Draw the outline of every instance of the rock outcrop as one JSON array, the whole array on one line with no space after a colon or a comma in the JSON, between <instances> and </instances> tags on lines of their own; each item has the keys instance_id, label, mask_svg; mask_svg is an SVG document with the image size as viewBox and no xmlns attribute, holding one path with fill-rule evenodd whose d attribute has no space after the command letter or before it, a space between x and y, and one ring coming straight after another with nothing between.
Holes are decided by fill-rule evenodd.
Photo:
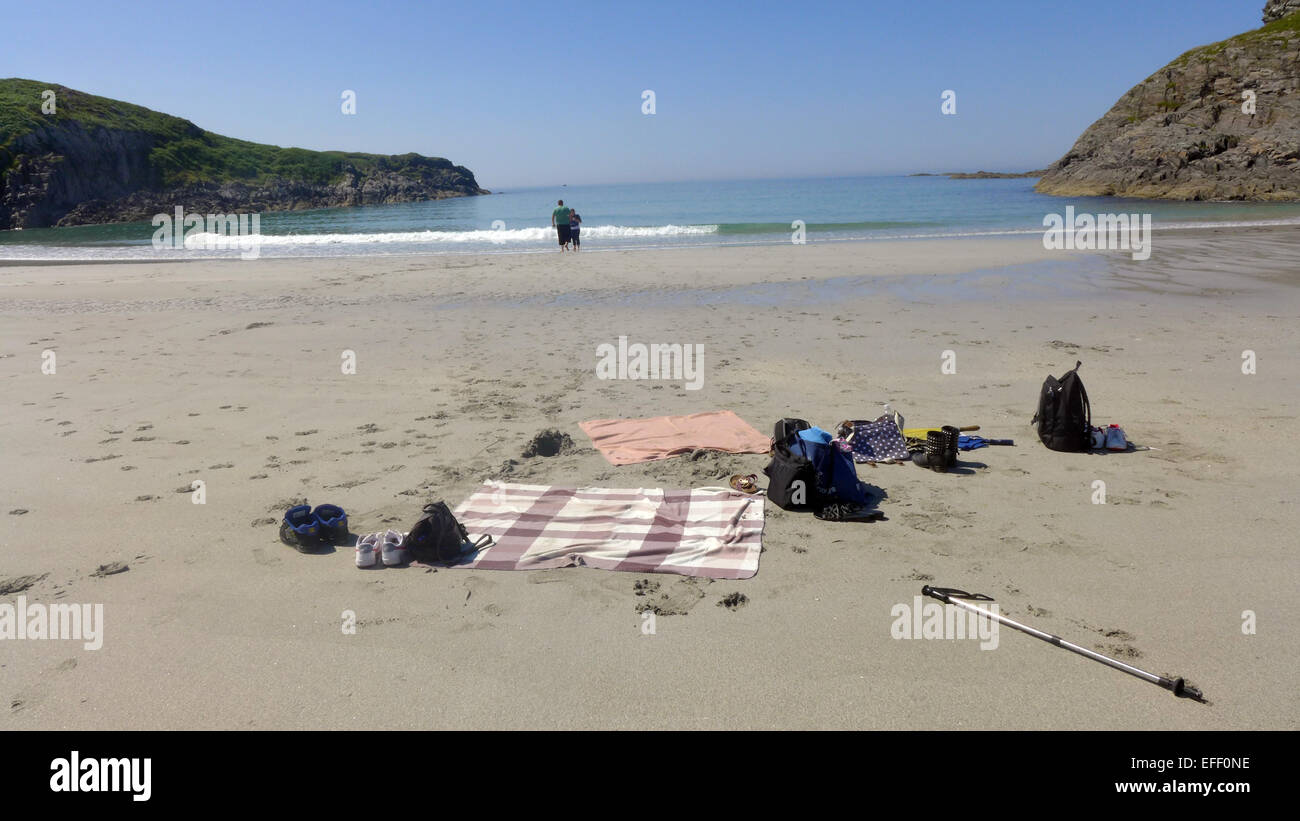
<instances>
[{"instance_id":1,"label":"rock outcrop","mask_svg":"<svg viewBox=\"0 0 1300 821\"><path fill-rule=\"evenodd\" d=\"M1300 0L1272 0L1264 9L1265 27L1187 52L1127 92L1109 112L1087 129L1067 154L1050 167L1035 188L1042 193L1065 196L1106 195L1187 200L1300 200Z\"/></svg>"},{"instance_id":2,"label":"rock outcrop","mask_svg":"<svg viewBox=\"0 0 1300 821\"><path fill-rule=\"evenodd\" d=\"M1263 11L1263 23L1269 23L1278 20L1300 10L1300 0L1268 0Z\"/></svg>"},{"instance_id":3,"label":"rock outcrop","mask_svg":"<svg viewBox=\"0 0 1300 821\"><path fill-rule=\"evenodd\" d=\"M390 156L286 149L234 140L207 132L185 120L68 89L20 80L0 80L0 230L143 220L181 205L189 212L218 213L257 212L419 201L490 193L479 187L472 172L445 159L410 154ZM59 114L51 116L41 113L41 89L55 89Z\"/></svg>"}]
</instances>

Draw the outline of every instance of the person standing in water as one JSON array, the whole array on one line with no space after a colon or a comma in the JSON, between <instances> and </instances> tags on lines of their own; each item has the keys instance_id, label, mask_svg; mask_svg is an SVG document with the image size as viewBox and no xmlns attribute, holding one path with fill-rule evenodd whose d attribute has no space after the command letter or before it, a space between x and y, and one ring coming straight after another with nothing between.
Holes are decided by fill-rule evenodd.
<instances>
[{"instance_id":1,"label":"person standing in water","mask_svg":"<svg viewBox=\"0 0 1300 821\"><path fill-rule=\"evenodd\" d=\"M580 216L575 209L571 209L570 214L570 235L573 246L572 250L576 252L580 249L580 228L582 220Z\"/></svg>"},{"instance_id":2,"label":"person standing in water","mask_svg":"<svg viewBox=\"0 0 1300 821\"><path fill-rule=\"evenodd\" d=\"M571 209L564 206L564 200L557 200L557 206L552 213L552 225L556 228L558 241L561 252L565 251L570 240L570 221Z\"/></svg>"}]
</instances>

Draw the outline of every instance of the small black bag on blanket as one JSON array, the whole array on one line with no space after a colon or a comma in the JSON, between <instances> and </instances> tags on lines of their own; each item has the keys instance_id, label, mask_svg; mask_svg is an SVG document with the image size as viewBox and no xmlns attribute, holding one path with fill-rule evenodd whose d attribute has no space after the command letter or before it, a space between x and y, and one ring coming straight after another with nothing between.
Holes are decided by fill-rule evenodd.
<instances>
[{"instance_id":1,"label":"small black bag on blanket","mask_svg":"<svg viewBox=\"0 0 1300 821\"><path fill-rule=\"evenodd\" d=\"M423 507L425 515L412 527L403 544L416 560L426 563L444 563L453 562L467 552L491 545L491 536L484 535L475 543L471 543L468 532L442 500Z\"/></svg>"}]
</instances>

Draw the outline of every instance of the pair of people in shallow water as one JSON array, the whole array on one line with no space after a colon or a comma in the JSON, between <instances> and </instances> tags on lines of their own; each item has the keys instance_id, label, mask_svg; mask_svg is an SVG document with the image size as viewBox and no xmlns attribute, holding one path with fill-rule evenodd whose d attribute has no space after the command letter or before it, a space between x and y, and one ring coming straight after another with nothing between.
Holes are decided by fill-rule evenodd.
<instances>
[{"instance_id":1,"label":"pair of people in shallow water","mask_svg":"<svg viewBox=\"0 0 1300 821\"><path fill-rule=\"evenodd\" d=\"M580 251L580 228L582 219L575 209L565 206L563 199L557 201L557 206L552 213L552 225L556 228L558 241L561 252L568 250L571 242L573 251Z\"/></svg>"}]
</instances>

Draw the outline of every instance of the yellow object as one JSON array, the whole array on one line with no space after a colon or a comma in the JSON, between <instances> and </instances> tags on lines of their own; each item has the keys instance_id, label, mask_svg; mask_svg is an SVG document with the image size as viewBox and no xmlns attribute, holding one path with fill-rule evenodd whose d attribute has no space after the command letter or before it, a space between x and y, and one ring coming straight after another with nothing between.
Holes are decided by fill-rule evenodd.
<instances>
[{"instance_id":1,"label":"yellow object","mask_svg":"<svg viewBox=\"0 0 1300 821\"><path fill-rule=\"evenodd\" d=\"M914 438L926 438L929 432L934 431L940 431L942 427L933 427L929 428L906 428L902 431L905 437ZM974 426L967 426L958 428L962 432L977 431L981 428L978 425Z\"/></svg>"}]
</instances>

